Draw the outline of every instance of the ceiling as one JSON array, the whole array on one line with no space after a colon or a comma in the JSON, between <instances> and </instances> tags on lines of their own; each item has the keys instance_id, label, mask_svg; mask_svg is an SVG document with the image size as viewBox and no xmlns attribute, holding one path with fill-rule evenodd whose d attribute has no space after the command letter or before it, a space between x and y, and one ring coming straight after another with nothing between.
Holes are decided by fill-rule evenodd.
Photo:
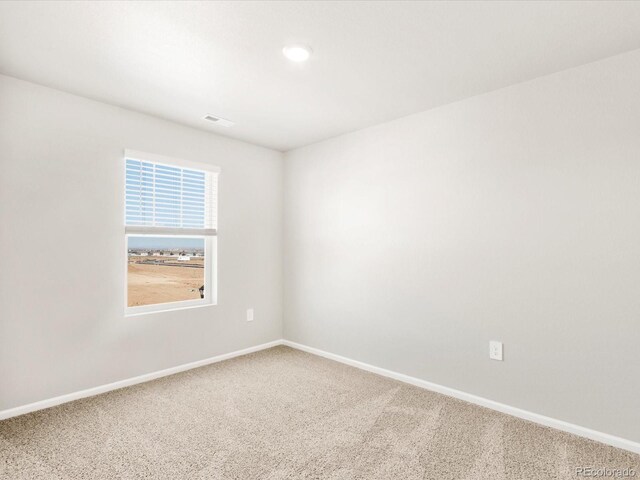
<instances>
[{"instance_id":1,"label":"ceiling","mask_svg":"<svg viewBox=\"0 0 640 480\"><path fill-rule=\"evenodd\" d=\"M640 2L384 2L21 2L0 2L0 73L12 76L283 151L630 50L640 48ZM282 46L291 43L309 44L315 52L306 64L294 64L282 57ZM220 127L202 120L207 113L235 121L233 128Z\"/></svg>"}]
</instances>

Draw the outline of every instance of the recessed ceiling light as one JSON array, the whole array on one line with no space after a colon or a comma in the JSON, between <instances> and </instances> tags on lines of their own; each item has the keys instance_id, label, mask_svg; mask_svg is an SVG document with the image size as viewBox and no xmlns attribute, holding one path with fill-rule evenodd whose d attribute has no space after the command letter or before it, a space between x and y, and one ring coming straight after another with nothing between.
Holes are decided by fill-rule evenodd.
<instances>
[{"instance_id":1,"label":"recessed ceiling light","mask_svg":"<svg viewBox=\"0 0 640 480\"><path fill-rule=\"evenodd\" d=\"M218 125L226 127L230 127L234 125L234 122L227 120L223 118L214 116L209 114L204 117L205 120L212 122Z\"/></svg>"},{"instance_id":2,"label":"recessed ceiling light","mask_svg":"<svg viewBox=\"0 0 640 480\"><path fill-rule=\"evenodd\" d=\"M297 62L303 62L307 60L310 56L312 52L311 48L303 45L291 45L283 47L283 53L285 57L292 61Z\"/></svg>"}]
</instances>

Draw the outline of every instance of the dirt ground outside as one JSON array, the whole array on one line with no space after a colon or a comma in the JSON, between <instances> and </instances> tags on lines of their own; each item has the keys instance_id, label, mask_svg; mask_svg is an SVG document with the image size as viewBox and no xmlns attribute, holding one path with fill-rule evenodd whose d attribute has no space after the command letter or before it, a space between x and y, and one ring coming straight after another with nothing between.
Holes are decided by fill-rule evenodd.
<instances>
[{"instance_id":1,"label":"dirt ground outside","mask_svg":"<svg viewBox=\"0 0 640 480\"><path fill-rule=\"evenodd\" d=\"M186 262L178 262L176 258L149 256L151 257L130 257L128 263L128 306L130 307L197 299L200 299L199 289L204 283L204 261L202 257L194 258ZM159 261L165 264L150 264L141 262ZM165 265L169 262L173 265Z\"/></svg>"}]
</instances>

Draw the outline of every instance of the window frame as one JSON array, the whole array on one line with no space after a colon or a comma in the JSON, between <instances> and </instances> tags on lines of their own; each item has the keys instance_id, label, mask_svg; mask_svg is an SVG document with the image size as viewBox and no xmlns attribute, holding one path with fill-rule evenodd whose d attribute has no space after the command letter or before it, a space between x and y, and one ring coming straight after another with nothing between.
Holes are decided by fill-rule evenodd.
<instances>
[{"instance_id":1,"label":"window frame","mask_svg":"<svg viewBox=\"0 0 640 480\"><path fill-rule=\"evenodd\" d=\"M126 163L127 159L147 162L174 167L198 170L217 175L221 172L219 167L201 163L192 162L180 159L126 149L122 158L123 184L123 207L124 239L124 301L125 317L172 311L217 305L217 228L186 228L143 226L126 226ZM198 299L159 303L132 307L128 305L128 265L129 261L128 246L130 237L146 237L181 238L204 238L204 298ZM215 216L217 222L218 197L216 199L214 207L216 209ZM216 178L216 198L218 196Z\"/></svg>"}]
</instances>

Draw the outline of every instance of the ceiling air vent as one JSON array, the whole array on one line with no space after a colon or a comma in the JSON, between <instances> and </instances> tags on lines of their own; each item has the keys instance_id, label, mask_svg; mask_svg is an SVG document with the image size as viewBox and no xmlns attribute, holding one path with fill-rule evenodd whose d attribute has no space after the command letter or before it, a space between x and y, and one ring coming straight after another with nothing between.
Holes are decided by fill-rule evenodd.
<instances>
[{"instance_id":1,"label":"ceiling air vent","mask_svg":"<svg viewBox=\"0 0 640 480\"><path fill-rule=\"evenodd\" d=\"M211 115L207 115L203 118L206 120L214 123L218 125L226 127L230 127L234 125L234 122L218 117Z\"/></svg>"}]
</instances>

